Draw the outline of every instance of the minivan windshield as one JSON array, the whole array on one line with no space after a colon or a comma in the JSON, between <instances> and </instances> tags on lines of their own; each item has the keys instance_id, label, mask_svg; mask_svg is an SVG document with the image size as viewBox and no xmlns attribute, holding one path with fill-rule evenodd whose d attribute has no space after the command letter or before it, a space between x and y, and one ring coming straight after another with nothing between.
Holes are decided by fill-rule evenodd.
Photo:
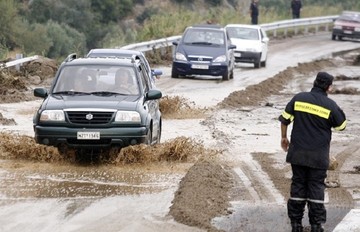
<instances>
[{"instance_id":1,"label":"minivan windshield","mask_svg":"<svg viewBox=\"0 0 360 232\"><path fill-rule=\"evenodd\" d=\"M225 44L225 36L224 32L220 31L210 30L204 29L195 28L187 30L187 31L184 36L183 41L186 44L195 44L212 45L221 46Z\"/></svg>"}]
</instances>

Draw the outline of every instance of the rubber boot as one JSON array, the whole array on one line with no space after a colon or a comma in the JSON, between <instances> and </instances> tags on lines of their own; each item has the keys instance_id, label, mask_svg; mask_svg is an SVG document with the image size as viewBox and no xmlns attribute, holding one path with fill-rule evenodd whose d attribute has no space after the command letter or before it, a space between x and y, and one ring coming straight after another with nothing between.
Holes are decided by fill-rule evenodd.
<instances>
[{"instance_id":1,"label":"rubber boot","mask_svg":"<svg viewBox=\"0 0 360 232\"><path fill-rule=\"evenodd\" d=\"M292 228L292 232L303 232L303 227L301 223L297 222L292 222L291 224Z\"/></svg>"},{"instance_id":2,"label":"rubber boot","mask_svg":"<svg viewBox=\"0 0 360 232\"><path fill-rule=\"evenodd\" d=\"M312 224L311 227L311 232L324 232L324 229L321 224Z\"/></svg>"}]
</instances>

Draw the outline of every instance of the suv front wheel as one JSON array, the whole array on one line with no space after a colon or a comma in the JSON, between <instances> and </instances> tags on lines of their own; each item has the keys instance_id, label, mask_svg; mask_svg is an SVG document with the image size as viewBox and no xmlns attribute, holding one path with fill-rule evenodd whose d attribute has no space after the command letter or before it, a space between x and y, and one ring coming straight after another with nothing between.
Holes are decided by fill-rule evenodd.
<instances>
[{"instance_id":1,"label":"suv front wheel","mask_svg":"<svg viewBox=\"0 0 360 232\"><path fill-rule=\"evenodd\" d=\"M149 128L148 131L145 142L145 144L150 145L152 145L152 128Z\"/></svg>"}]
</instances>

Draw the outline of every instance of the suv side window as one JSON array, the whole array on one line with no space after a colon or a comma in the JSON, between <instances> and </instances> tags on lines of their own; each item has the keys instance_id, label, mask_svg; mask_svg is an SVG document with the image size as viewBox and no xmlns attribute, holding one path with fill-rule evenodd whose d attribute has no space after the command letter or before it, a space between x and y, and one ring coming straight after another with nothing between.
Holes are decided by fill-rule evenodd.
<instances>
[{"instance_id":1,"label":"suv side window","mask_svg":"<svg viewBox=\"0 0 360 232\"><path fill-rule=\"evenodd\" d=\"M146 71L141 65L139 66L138 67L140 78L140 82L142 83L141 85L143 89L144 92L148 92L148 91L150 88L149 79Z\"/></svg>"},{"instance_id":2,"label":"suv side window","mask_svg":"<svg viewBox=\"0 0 360 232\"><path fill-rule=\"evenodd\" d=\"M146 65L144 63L140 63L141 70L145 79L144 81L145 81L147 88L147 89L151 89L152 88L151 77L149 77L149 73L147 69L146 70Z\"/></svg>"}]
</instances>

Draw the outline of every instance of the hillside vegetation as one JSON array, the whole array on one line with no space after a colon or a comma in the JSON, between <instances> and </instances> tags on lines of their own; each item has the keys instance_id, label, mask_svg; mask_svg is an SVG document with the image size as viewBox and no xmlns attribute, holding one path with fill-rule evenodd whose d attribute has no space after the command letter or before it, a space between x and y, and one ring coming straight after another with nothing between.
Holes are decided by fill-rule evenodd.
<instances>
[{"instance_id":1,"label":"hillside vegetation","mask_svg":"<svg viewBox=\"0 0 360 232\"><path fill-rule=\"evenodd\" d=\"M186 26L207 22L225 25L229 23L250 23L250 18L248 12L250 1L234 0L100 0L0 0L0 60L11 56L11 51L17 51L27 55L37 54L56 59L61 59L70 53L75 52L81 55L85 54L89 49L97 47L117 47L132 43L181 34ZM333 0L303 0L303 8L301 17L312 17L326 15L337 15L343 10L355 10L360 11L360 0L345 0L341 1ZM259 24L291 18L290 9L290 0L266 0L259 3L260 14Z\"/></svg>"}]
</instances>

